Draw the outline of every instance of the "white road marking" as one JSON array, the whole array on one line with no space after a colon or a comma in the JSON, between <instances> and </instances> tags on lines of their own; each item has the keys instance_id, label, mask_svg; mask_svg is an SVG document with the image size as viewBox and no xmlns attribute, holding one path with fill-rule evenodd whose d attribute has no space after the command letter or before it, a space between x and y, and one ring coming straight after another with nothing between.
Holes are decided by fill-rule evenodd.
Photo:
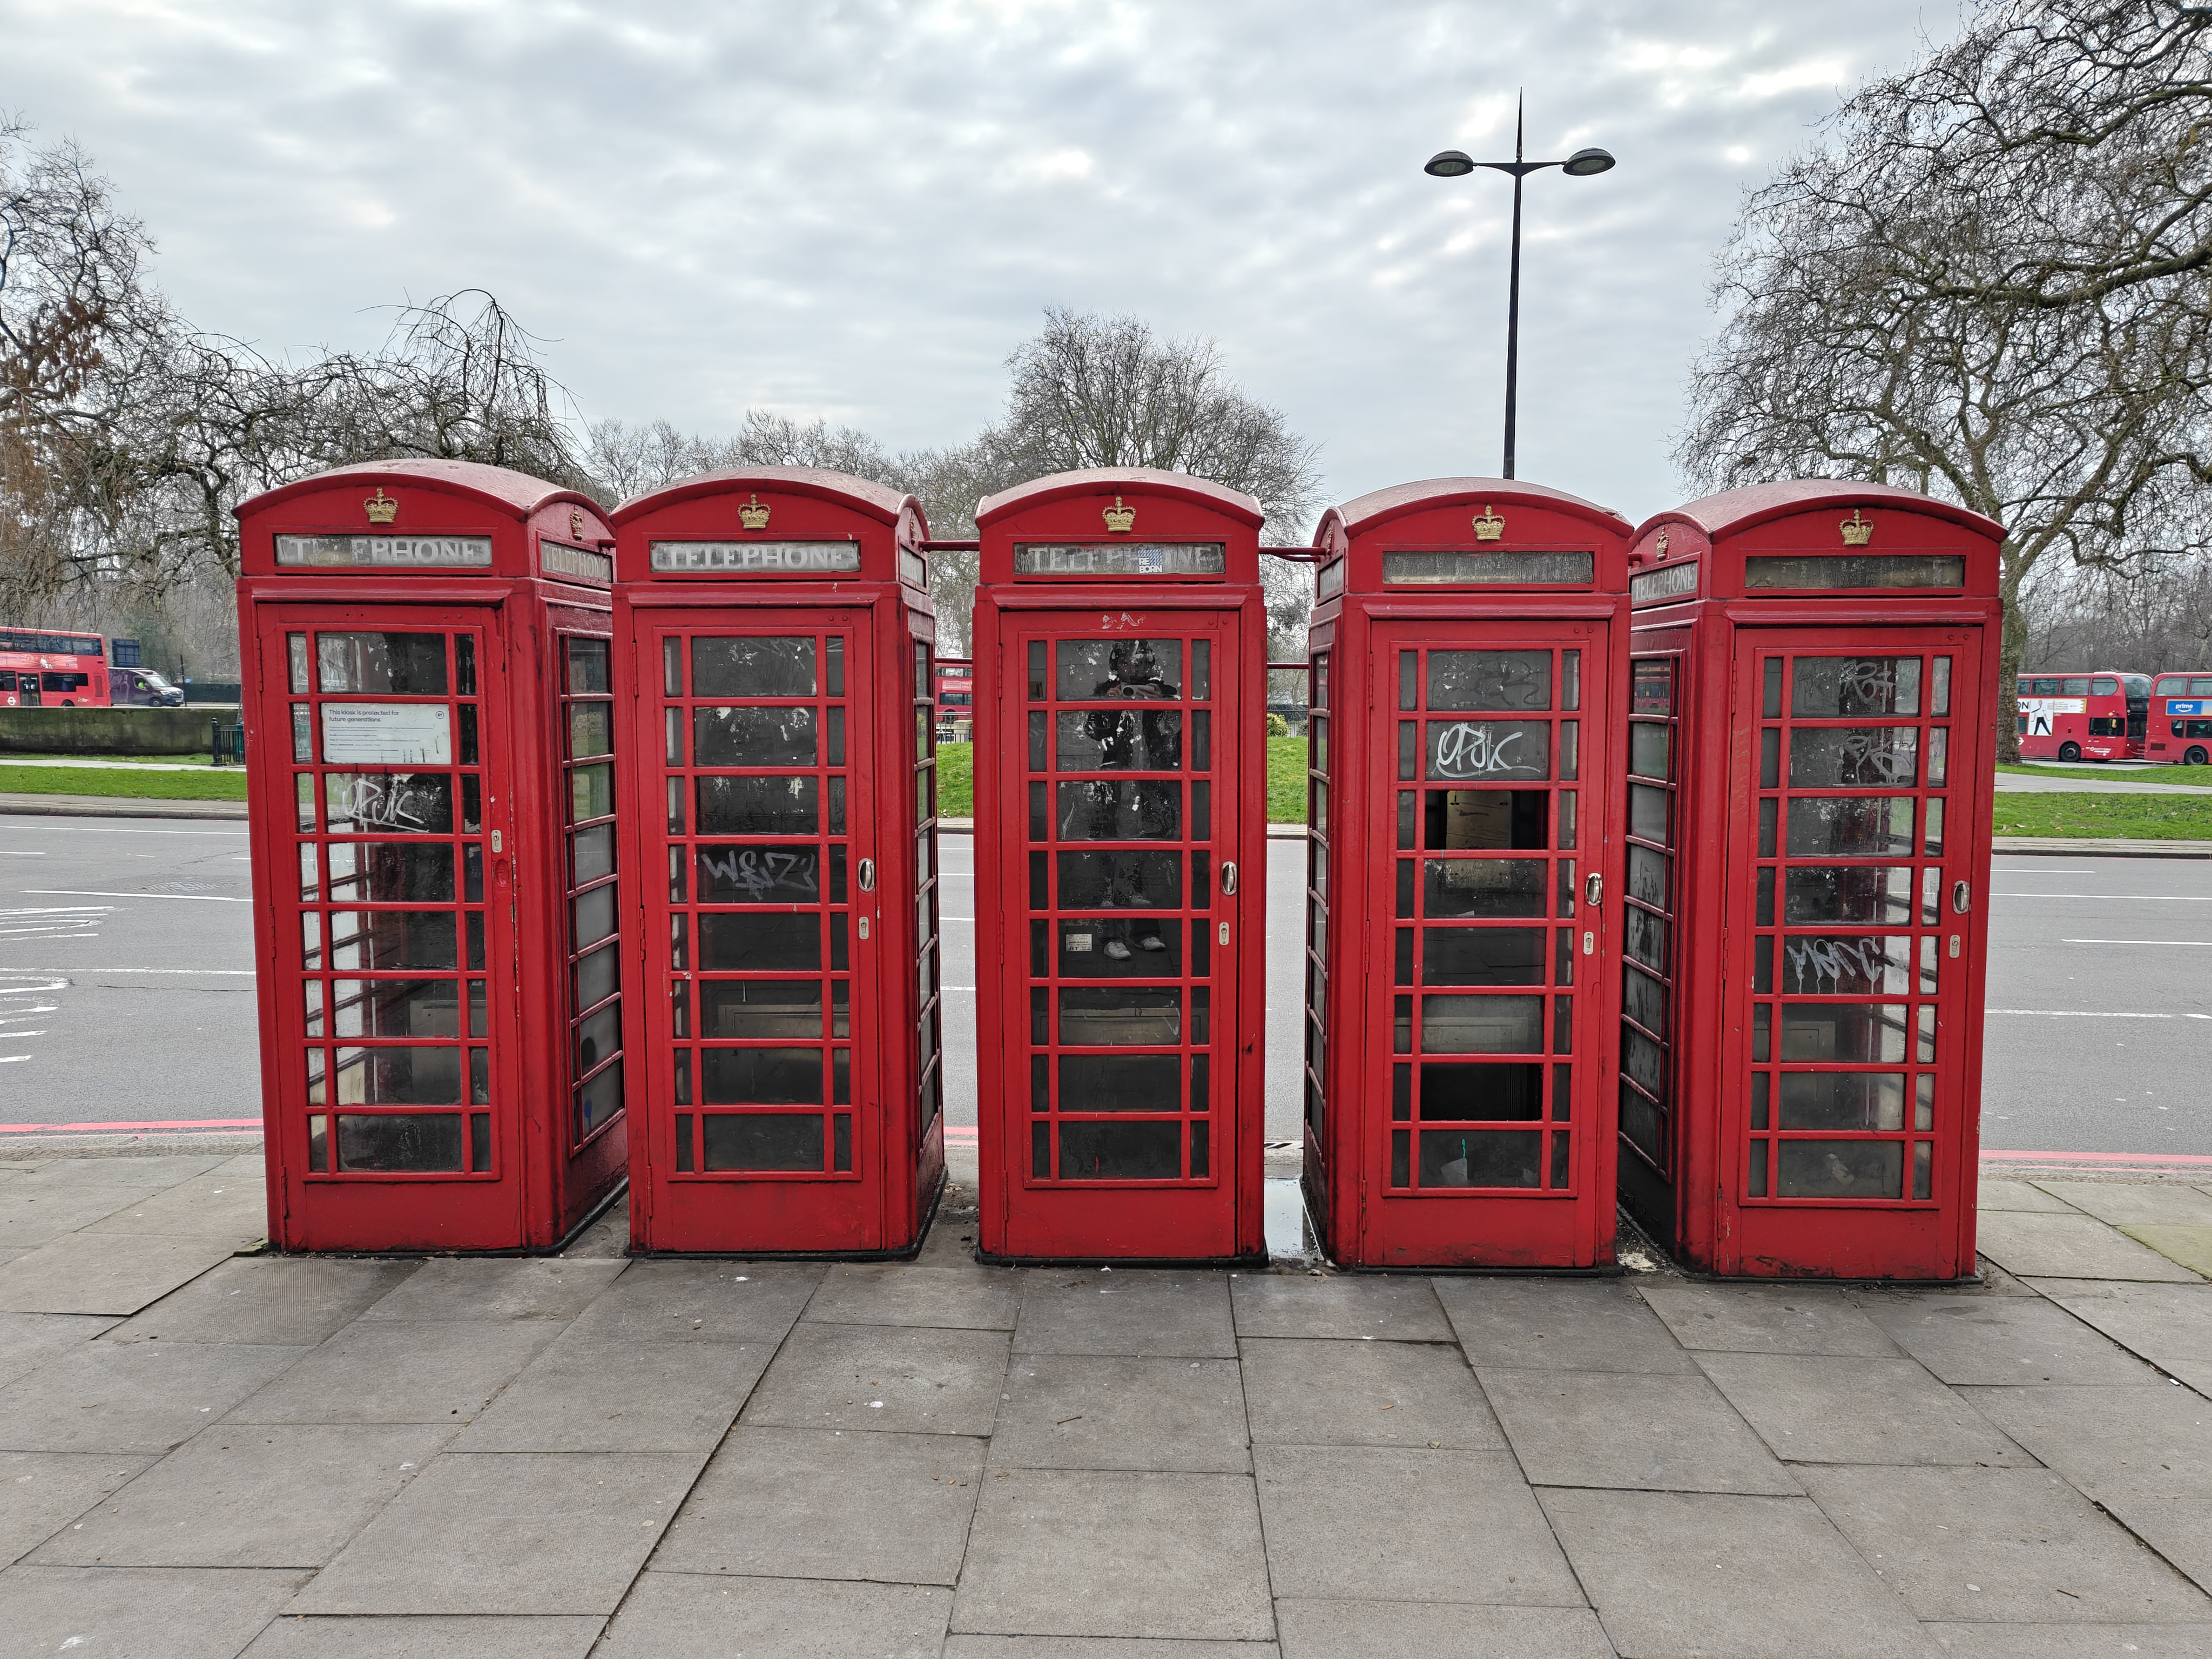
<instances>
[{"instance_id":1,"label":"white road marking","mask_svg":"<svg viewBox=\"0 0 2212 1659\"><path fill-rule=\"evenodd\" d=\"M79 834L132 834L181 836L216 836L230 838L248 838L251 831L176 831L114 827L101 827L36 823L18 823L9 825L12 830L41 830L61 833Z\"/></svg>"},{"instance_id":2,"label":"white road marking","mask_svg":"<svg viewBox=\"0 0 2212 1659\"><path fill-rule=\"evenodd\" d=\"M2172 1013L2113 1011L2063 1011L1988 1008L1984 1012L1990 1014L2016 1015L2039 1018L2077 1017L2147 1019L2169 1019L2184 1017L2212 1018L2212 1015L2190 1016Z\"/></svg>"},{"instance_id":3,"label":"white road marking","mask_svg":"<svg viewBox=\"0 0 2212 1659\"><path fill-rule=\"evenodd\" d=\"M78 975L103 974L127 974L182 975L198 976L255 976L255 970L214 970L117 967L74 967L66 969L42 968L20 968L4 970L9 972ZM52 989L64 988L63 984L58 983Z\"/></svg>"},{"instance_id":4,"label":"white road marking","mask_svg":"<svg viewBox=\"0 0 2212 1659\"><path fill-rule=\"evenodd\" d=\"M2013 896L2065 899L2086 899L2121 902L2212 902L2212 896L2132 895L2124 894L2037 893L1993 890L1990 896Z\"/></svg>"},{"instance_id":5,"label":"white road marking","mask_svg":"<svg viewBox=\"0 0 2212 1659\"><path fill-rule=\"evenodd\" d=\"M34 857L50 855L45 851L24 851L11 849L0 849L0 855L9 856L27 856Z\"/></svg>"},{"instance_id":6,"label":"white road marking","mask_svg":"<svg viewBox=\"0 0 2212 1659\"><path fill-rule=\"evenodd\" d=\"M27 1055L0 1056L0 1064L21 1062L30 1060L33 1056Z\"/></svg>"},{"instance_id":7,"label":"white road marking","mask_svg":"<svg viewBox=\"0 0 2212 1659\"><path fill-rule=\"evenodd\" d=\"M165 899L243 903L252 904L252 898L201 895L174 895L138 892L131 893L103 891L93 890L17 890L26 894L53 896L106 896L132 899Z\"/></svg>"},{"instance_id":8,"label":"white road marking","mask_svg":"<svg viewBox=\"0 0 2212 1659\"><path fill-rule=\"evenodd\" d=\"M2184 946L2203 948L2212 948L2212 940L2130 939L2063 939L2061 942L2089 945L2123 945Z\"/></svg>"}]
</instances>

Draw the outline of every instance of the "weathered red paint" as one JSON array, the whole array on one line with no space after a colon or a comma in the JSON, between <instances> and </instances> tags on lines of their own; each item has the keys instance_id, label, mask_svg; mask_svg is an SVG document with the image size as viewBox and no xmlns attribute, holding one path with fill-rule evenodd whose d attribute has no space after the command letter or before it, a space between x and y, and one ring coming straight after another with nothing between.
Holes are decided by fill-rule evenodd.
<instances>
[{"instance_id":1,"label":"weathered red paint","mask_svg":"<svg viewBox=\"0 0 2212 1659\"><path fill-rule=\"evenodd\" d=\"M1197 478L1147 468L1056 474L985 500L978 512L982 562L975 614L981 1249L994 1259L1199 1261L1251 1259L1264 1251L1261 1195L1265 887L1264 605L1257 573L1258 503Z\"/></svg>"},{"instance_id":2,"label":"weathered red paint","mask_svg":"<svg viewBox=\"0 0 2212 1659\"><path fill-rule=\"evenodd\" d=\"M625 503L617 513L617 684L629 731L621 788L629 860L638 872L640 993L629 1001L628 1041L638 1055L640 1133L632 1139L632 1240L639 1251L898 1255L916 1249L944 1173L934 781L934 627L921 547L928 532L915 498L838 471L768 466L702 475ZM741 817L737 790L770 792Z\"/></svg>"},{"instance_id":3,"label":"weathered red paint","mask_svg":"<svg viewBox=\"0 0 2212 1659\"><path fill-rule=\"evenodd\" d=\"M1612 1113L1621 829L1618 772L1627 643L1626 520L1604 508L1540 484L1452 477L1394 487L1329 510L1316 532L1320 595L1310 628L1310 840L1304 985L1305 1189L1331 1256L1349 1265L1586 1268L1612 1261L1614 1229ZM1532 892L1483 891L1485 879L1534 876Z\"/></svg>"},{"instance_id":4,"label":"weathered red paint","mask_svg":"<svg viewBox=\"0 0 2212 1659\"><path fill-rule=\"evenodd\" d=\"M242 576L239 586L270 1237L286 1250L545 1250L557 1246L623 1178L626 1122L617 1106L583 1126L578 1094L613 1090L623 1063L594 1047L586 1079L566 979L571 952L561 677L568 640L595 653L609 638L611 532L589 498L503 469L459 462L404 461L338 469L258 496L240 506ZM334 740L377 747L397 738L331 736L337 721L446 720L452 761L331 763ZM376 537L379 558L488 542L488 557L445 565L278 563L277 538L327 538L325 550L362 555ZM411 650L398 683L444 690L379 693ZM383 635L443 641L387 651Z\"/></svg>"},{"instance_id":5,"label":"weathered red paint","mask_svg":"<svg viewBox=\"0 0 2212 1659\"><path fill-rule=\"evenodd\" d=\"M2012 711L1997 692L1999 524L1904 489L1806 481L1728 492L1655 516L1638 529L1632 551L1632 752L1645 758L1630 785L1630 906L1625 920L1621 1198L1653 1234L1688 1263L1721 1274L1944 1279L1972 1273L1996 719ZM1840 570L1871 581L1878 572L1828 562L1856 556L1957 561L1955 586L1820 586ZM1673 752L1671 775L1657 775L1662 748Z\"/></svg>"}]
</instances>

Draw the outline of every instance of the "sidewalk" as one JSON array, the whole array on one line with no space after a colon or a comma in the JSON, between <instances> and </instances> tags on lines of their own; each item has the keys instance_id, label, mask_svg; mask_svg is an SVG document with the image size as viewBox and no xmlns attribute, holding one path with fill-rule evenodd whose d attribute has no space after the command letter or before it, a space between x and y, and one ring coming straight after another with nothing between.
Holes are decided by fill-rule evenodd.
<instances>
[{"instance_id":1,"label":"sidewalk","mask_svg":"<svg viewBox=\"0 0 2212 1659\"><path fill-rule=\"evenodd\" d=\"M376 1261L233 1256L261 1232L259 1158L91 1158L0 1166L0 1654L606 1659L805 1655L849 1659L1305 1659L1732 1655L2198 1656L2212 1637L2212 1289L2182 1261L2212 1267L2212 1195L2185 1184L1986 1183L1987 1285L1977 1289L1711 1285L1654 1271L1610 1281L984 1268L972 1262L972 1189L956 1187L920 1261L890 1267L625 1260L619 1205L561 1260Z\"/></svg>"}]
</instances>

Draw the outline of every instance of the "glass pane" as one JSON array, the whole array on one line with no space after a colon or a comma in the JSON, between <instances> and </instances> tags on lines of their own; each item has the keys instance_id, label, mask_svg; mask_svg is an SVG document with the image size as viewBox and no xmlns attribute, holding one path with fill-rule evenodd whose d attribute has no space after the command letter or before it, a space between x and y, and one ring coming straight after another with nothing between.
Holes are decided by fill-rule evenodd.
<instances>
[{"instance_id":1,"label":"glass pane","mask_svg":"<svg viewBox=\"0 0 2212 1659\"><path fill-rule=\"evenodd\" d=\"M1671 727L1664 723L1632 722L1630 728L1630 772L1638 775L1661 780L1670 780Z\"/></svg>"},{"instance_id":2,"label":"glass pane","mask_svg":"<svg viewBox=\"0 0 2212 1659\"><path fill-rule=\"evenodd\" d=\"M796 980L705 981L699 984L700 1035L708 1038L747 1040L819 1040L823 1035L823 982L817 979Z\"/></svg>"},{"instance_id":3,"label":"glass pane","mask_svg":"<svg viewBox=\"0 0 2212 1659\"><path fill-rule=\"evenodd\" d=\"M1665 1033L1668 988L1657 979L1632 965L1625 969L1623 980L1624 1012L1650 1032Z\"/></svg>"},{"instance_id":4,"label":"glass pane","mask_svg":"<svg viewBox=\"0 0 2212 1659\"><path fill-rule=\"evenodd\" d=\"M1419 1116L1425 1121L1530 1121L1543 1118L1542 1066L1523 1063L1464 1064L1430 1062L1421 1067Z\"/></svg>"},{"instance_id":5,"label":"glass pane","mask_svg":"<svg viewBox=\"0 0 2212 1659\"><path fill-rule=\"evenodd\" d=\"M1099 840L1181 839L1182 786L1176 781L1095 781L1057 784L1057 838L1065 841Z\"/></svg>"},{"instance_id":6,"label":"glass pane","mask_svg":"<svg viewBox=\"0 0 2212 1659\"><path fill-rule=\"evenodd\" d=\"M1181 908L1182 901L1181 855L1173 852L1099 852L1057 853L1060 907L1065 909Z\"/></svg>"},{"instance_id":7,"label":"glass pane","mask_svg":"<svg viewBox=\"0 0 2212 1659\"><path fill-rule=\"evenodd\" d=\"M1784 1073L1781 1079L1779 1117L1782 1128L1841 1131L1893 1131L1903 1128L1904 1077L1903 1073Z\"/></svg>"},{"instance_id":8,"label":"glass pane","mask_svg":"<svg viewBox=\"0 0 2212 1659\"><path fill-rule=\"evenodd\" d=\"M702 1165L706 1170L819 1170L823 1166L823 1139L822 1117L817 1114L718 1114L701 1115Z\"/></svg>"},{"instance_id":9,"label":"glass pane","mask_svg":"<svg viewBox=\"0 0 2212 1659\"><path fill-rule=\"evenodd\" d=\"M620 1003L611 1003L584 1018L576 1028L576 1060L579 1074L588 1072L621 1048Z\"/></svg>"},{"instance_id":10,"label":"glass pane","mask_svg":"<svg viewBox=\"0 0 2212 1659\"><path fill-rule=\"evenodd\" d=\"M1180 977L1182 930L1171 923L1143 917L1102 918L1060 918L1055 924L1058 938L1057 975L1065 978L1093 979L1116 977Z\"/></svg>"},{"instance_id":11,"label":"glass pane","mask_svg":"<svg viewBox=\"0 0 2212 1659\"><path fill-rule=\"evenodd\" d=\"M456 916L451 910L429 911L335 911L330 915L331 967L343 969L450 969L457 968Z\"/></svg>"},{"instance_id":12,"label":"glass pane","mask_svg":"<svg viewBox=\"0 0 2212 1659\"><path fill-rule=\"evenodd\" d=\"M772 846L701 844L696 849L699 902L706 904L810 904L821 902L819 848L813 845Z\"/></svg>"},{"instance_id":13,"label":"glass pane","mask_svg":"<svg viewBox=\"0 0 2212 1659\"><path fill-rule=\"evenodd\" d=\"M1547 710L1552 707L1552 653L1548 651L1451 651L1431 649L1427 655L1427 708L1432 710Z\"/></svg>"},{"instance_id":14,"label":"glass pane","mask_svg":"<svg viewBox=\"0 0 2212 1659\"><path fill-rule=\"evenodd\" d=\"M1056 642L1056 692L1059 701L1107 699L1174 700L1181 696L1182 643L1176 640L1150 640L1123 637L1112 640L1064 640Z\"/></svg>"},{"instance_id":15,"label":"glass pane","mask_svg":"<svg viewBox=\"0 0 2212 1659\"><path fill-rule=\"evenodd\" d=\"M1057 734L1055 769L1065 772L1110 770L1173 771L1182 767L1182 714L1176 710L1148 711L1101 709L1086 712L1060 712L1056 718Z\"/></svg>"},{"instance_id":16,"label":"glass pane","mask_svg":"<svg viewBox=\"0 0 2212 1659\"><path fill-rule=\"evenodd\" d=\"M719 1104L759 1103L764 1104L823 1103L823 1066L821 1049L811 1048L710 1048L701 1050L703 1102Z\"/></svg>"},{"instance_id":17,"label":"glass pane","mask_svg":"<svg viewBox=\"0 0 2212 1659\"><path fill-rule=\"evenodd\" d=\"M815 696L817 689L816 641L812 636L695 637L691 646L693 696L700 697L784 697Z\"/></svg>"},{"instance_id":18,"label":"glass pane","mask_svg":"<svg viewBox=\"0 0 2212 1659\"><path fill-rule=\"evenodd\" d=\"M289 690L295 693L306 693L311 689L307 636L302 632L287 635Z\"/></svg>"},{"instance_id":19,"label":"glass pane","mask_svg":"<svg viewBox=\"0 0 2212 1659\"><path fill-rule=\"evenodd\" d=\"M1792 867L1787 871L1784 921L1790 925L1834 922L1889 924L1910 924L1912 919L1912 874L1909 866L1862 866L1837 868Z\"/></svg>"},{"instance_id":20,"label":"glass pane","mask_svg":"<svg viewBox=\"0 0 2212 1659\"><path fill-rule=\"evenodd\" d=\"M1419 1184L1425 1187L1535 1188L1540 1184L1541 1132L1493 1132L1423 1131L1419 1135Z\"/></svg>"},{"instance_id":21,"label":"glass pane","mask_svg":"<svg viewBox=\"0 0 2212 1659\"><path fill-rule=\"evenodd\" d=\"M696 778L699 833L705 835L811 835L818 832L820 822L818 780L813 776L720 776Z\"/></svg>"},{"instance_id":22,"label":"glass pane","mask_svg":"<svg viewBox=\"0 0 2212 1659\"><path fill-rule=\"evenodd\" d=\"M579 895L571 900L573 932L571 951L581 951L613 934L617 927L616 885L611 882Z\"/></svg>"},{"instance_id":23,"label":"glass pane","mask_svg":"<svg viewBox=\"0 0 2212 1659\"><path fill-rule=\"evenodd\" d=\"M620 1063L611 1066L579 1088L578 1108L580 1132L588 1134L611 1119L623 1109L624 1092L624 1065Z\"/></svg>"},{"instance_id":24,"label":"glass pane","mask_svg":"<svg viewBox=\"0 0 2212 1659\"><path fill-rule=\"evenodd\" d=\"M457 981L447 980L379 980L337 979L331 984L331 1017L333 1034L342 1037L388 1038L456 1037L460 1036Z\"/></svg>"},{"instance_id":25,"label":"glass pane","mask_svg":"<svg viewBox=\"0 0 2212 1659\"><path fill-rule=\"evenodd\" d=\"M611 704L605 702L580 702L568 704L568 756L572 758L594 757L611 752Z\"/></svg>"},{"instance_id":26,"label":"glass pane","mask_svg":"<svg viewBox=\"0 0 2212 1659\"><path fill-rule=\"evenodd\" d=\"M337 1104L463 1104L460 1048L442 1045L434 1047L344 1048L337 1049L333 1078Z\"/></svg>"},{"instance_id":27,"label":"glass pane","mask_svg":"<svg viewBox=\"0 0 2212 1659\"><path fill-rule=\"evenodd\" d=\"M1543 930L1535 928L1429 927L1422 930L1422 983L1431 985L1499 986L1544 983Z\"/></svg>"},{"instance_id":28,"label":"glass pane","mask_svg":"<svg viewBox=\"0 0 2212 1659\"><path fill-rule=\"evenodd\" d=\"M1903 1143L1896 1141L1787 1140L1779 1142L1778 1194L1782 1197L1893 1199L1901 1196Z\"/></svg>"},{"instance_id":29,"label":"glass pane","mask_svg":"<svg viewBox=\"0 0 2212 1659\"><path fill-rule=\"evenodd\" d=\"M1912 799L1845 796L1792 799L1789 803L1787 850L1791 857L1865 857L1912 854Z\"/></svg>"},{"instance_id":30,"label":"glass pane","mask_svg":"<svg viewBox=\"0 0 2212 1659\"><path fill-rule=\"evenodd\" d=\"M1124 988L1066 988L1060 991L1060 1040L1063 1044L1096 1046L1169 1045L1182 1041L1182 993L1175 988L1134 987Z\"/></svg>"},{"instance_id":31,"label":"glass pane","mask_svg":"<svg viewBox=\"0 0 2212 1659\"><path fill-rule=\"evenodd\" d=\"M1424 860L1424 912L1430 917L1496 917L1540 916L1546 914L1545 860L1454 859Z\"/></svg>"},{"instance_id":32,"label":"glass pane","mask_svg":"<svg viewBox=\"0 0 2212 1659\"><path fill-rule=\"evenodd\" d=\"M616 854L613 823L605 823L572 834L572 857L571 885L580 886L614 873Z\"/></svg>"},{"instance_id":33,"label":"glass pane","mask_svg":"<svg viewBox=\"0 0 2212 1659\"><path fill-rule=\"evenodd\" d=\"M1808 657L1796 659L1792 678L1792 716L1817 718L1851 718L1887 715L1909 715L1919 714L1921 659L1915 657Z\"/></svg>"},{"instance_id":34,"label":"glass pane","mask_svg":"<svg viewBox=\"0 0 2212 1659\"><path fill-rule=\"evenodd\" d=\"M699 917L701 969L706 971L750 972L818 971L821 967L821 921L817 915L713 912Z\"/></svg>"},{"instance_id":35,"label":"glass pane","mask_svg":"<svg viewBox=\"0 0 2212 1659\"><path fill-rule=\"evenodd\" d=\"M569 770L570 822L578 822L611 816L613 812L613 769L611 763L575 767Z\"/></svg>"},{"instance_id":36,"label":"glass pane","mask_svg":"<svg viewBox=\"0 0 2212 1659\"><path fill-rule=\"evenodd\" d=\"M1485 996L1425 995L1421 1000L1421 1049L1425 1054L1530 1054L1544 1052L1543 998L1533 996Z\"/></svg>"},{"instance_id":37,"label":"glass pane","mask_svg":"<svg viewBox=\"0 0 2212 1659\"><path fill-rule=\"evenodd\" d=\"M1917 783L1918 732L1916 727L1863 726L1838 728L1793 728L1790 748L1790 781L1792 787L1819 788L1869 785L1908 788Z\"/></svg>"},{"instance_id":38,"label":"glass pane","mask_svg":"<svg viewBox=\"0 0 2212 1659\"><path fill-rule=\"evenodd\" d=\"M1498 790L1433 790L1424 792L1423 845L1430 849L1462 851L1546 848L1549 843L1547 818L1551 793L1542 789Z\"/></svg>"},{"instance_id":39,"label":"glass pane","mask_svg":"<svg viewBox=\"0 0 2212 1659\"><path fill-rule=\"evenodd\" d=\"M1626 849L1626 876L1628 894L1632 897L1662 908L1669 906L1669 860L1663 853L1632 845Z\"/></svg>"},{"instance_id":40,"label":"glass pane","mask_svg":"<svg viewBox=\"0 0 2212 1659\"><path fill-rule=\"evenodd\" d=\"M1425 726L1425 776L1434 781L1485 780L1518 777L1540 779L1550 776L1550 725L1542 721L1431 721Z\"/></svg>"},{"instance_id":41,"label":"glass pane","mask_svg":"<svg viewBox=\"0 0 2212 1659\"><path fill-rule=\"evenodd\" d=\"M1181 1178L1179 1122L1169 1121L1119 1123L1062 1122L1060 1126L1059 1177L1064 1180L1169 1180Z\"/></svg>"},{"instance_id":42,"label":"glass pane","mask_svg":"<svg viewBox=\"0 0 2212 1659\"><path fill-rule=\"evenodd\" d=\"M702 767L791 768L815 766L817 757L815 710L810 706L775 708L698 708L694 710L694 764Z\"/></svg>"},{"instance_id":43,"label":"glass pane","mask_svg":"<svg viewBox=\"0 0 2212 1659\"><path fill-rule=\"evenodd\" d=\"M1176 1110L1181 1095L1180 1058L1174 1054L1109 1055L1063 1054L1059 1057L1059 1105L1062 1113L1158 1112Z\"/></svg>"},{"instance_id":44,"label":"glass pane","mask_svg":"<svg viewBox=\"0 0 2212 1659\"><path fill-rule=\"evenodd\" d=\"M335 834L378 832L445 835L453 832L453 777L446 773L332 773L323 776L329 831Z\"/></svg>"},{"instance_id":45,"label":"glass pane","mask_svg":"<svg viewBox=\"0 0 2212 1659\"><path fill-rule=\"evenodd\" d=\"M295 763L308 763L313 762L313 725L308 705L301 703L291 705L293 759Z\"/></svg>"},{"instance_id":46,"label":"glass pane","mask_svg":"<svg viewBox=\"0 0 2212 1659\"><path fill-rule=\"evenodd\" d=\"M462 1168L462 1125L459 1113L407 1115L341 1115L337 1118L338 1165L341 1170L406 1173L459 1172Z\"/></svg>"},{"instance_id":47,"label":"glass pane","mask_svg":"<svg viewBox=\"0 0 2212 1659\"><path fill-rule=\"evenodd\" d=\"M618 948L611 945L580 959L574 967L574 992L575 1006L580 1009L589 1007L614 994L619 988Z\"/></svg>"},{"instance_id":48,"label":"glass pane","mask_svg":"<svg viewBox=\"0 0 2212 1659\"><path fill-rule=\"evenodd\" d=\"M1938 717L1950 714L1950 677L1952 659L1947 656L1935 658L1932 669L1929 713Z\"/></svg>"},{"instance_id":49,"label":"glass pane","mask_svg":"<svg viewBox=\"0 0 2212 1659\"><path fill-rule=\"evenodd\" d=\"M1847 995L1911 991L1911 939L1905 936L1785 936L1783 945L1784 990L1802 995Z\"/></svg>"},{"instance_id":50,"label":"glass pane","mask_svg":"<svg viewBox=\"0 0 2212 1659\"><path fill-rule=\"evenodd\" d=\"M1668 945L1669 921L1654 913L1630 906L1624 910L1624 945L1628 957L1663 975L1668 971Z\"/></svg>"},{"instance_id":51,"label":"glass pane","mask_svg":"<svg viewBox=\"0 0 2212 1659\"><path fill-rule=\"evenodd\" d=\"M316 639L319 689L325 693L356 693L441 696L448 691L445 636L442 633L380 632L318 633Z\"/></svg>"},{"instance_id":52,"label":"glass pane","mask_svg":"<svg viewBox=\"0 0 2212 1659\"><path fill-rule=\"evenodd\" d=\"M1904 1004L1818 1004L1784 1003L1781 1011L1781 1060L1787 1060L1846 1063L1899 1063L1905 1060L1907 1008Z\"/></svg>"},{"instance_id":53,"label":"glass pane","mask_svg":"<svg viewBox=\"0 0 2212 1659\"><path fill-rule=\"evenodd\" d=\"M605 640L570 637L564 641L567 673L566 688L570 694L605 693L610 691L609 663L610 642Z\"/></svg>"},{"instance_id":54,"label":"glass pane","mask_svg":"<svg viewBox=\"0 0 2212 1659\"><path fill-rule=\"evenodd\" d=\"M331 900L365 903L428 902L454 899L453 854L450 846L371 842L330 843L328 849Z\"/></svg>"}]
</instances>

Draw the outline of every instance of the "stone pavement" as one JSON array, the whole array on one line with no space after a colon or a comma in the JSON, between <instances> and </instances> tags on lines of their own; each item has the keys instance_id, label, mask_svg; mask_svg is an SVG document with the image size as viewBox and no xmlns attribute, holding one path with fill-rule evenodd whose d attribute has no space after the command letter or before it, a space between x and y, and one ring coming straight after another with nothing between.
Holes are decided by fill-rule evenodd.
<instances>
[{"instance_id":1,"label":"stone pavement","mask_svg":"<svg viewBox=\"0 0 2212 1659\"><path fill-rule=\"evenodd\" d=\"M817 1656L823 1659L1394 1659L1696 1656L2203 1656L2212 1641L2212 1195L2185 1185L1987 1182L1985 1285L1929 1291L1704 1284L1664 1270L1596 1280L982 1268L970 1260L972 1191L957 1187L920 1261L890 1267L624 1260L619 1206L562 1259L366 1261L234 1255L260 1234L258 1157L88 1158L0 1164L0 1654L148 1659Z\"/></svg>"}]
</instances>

